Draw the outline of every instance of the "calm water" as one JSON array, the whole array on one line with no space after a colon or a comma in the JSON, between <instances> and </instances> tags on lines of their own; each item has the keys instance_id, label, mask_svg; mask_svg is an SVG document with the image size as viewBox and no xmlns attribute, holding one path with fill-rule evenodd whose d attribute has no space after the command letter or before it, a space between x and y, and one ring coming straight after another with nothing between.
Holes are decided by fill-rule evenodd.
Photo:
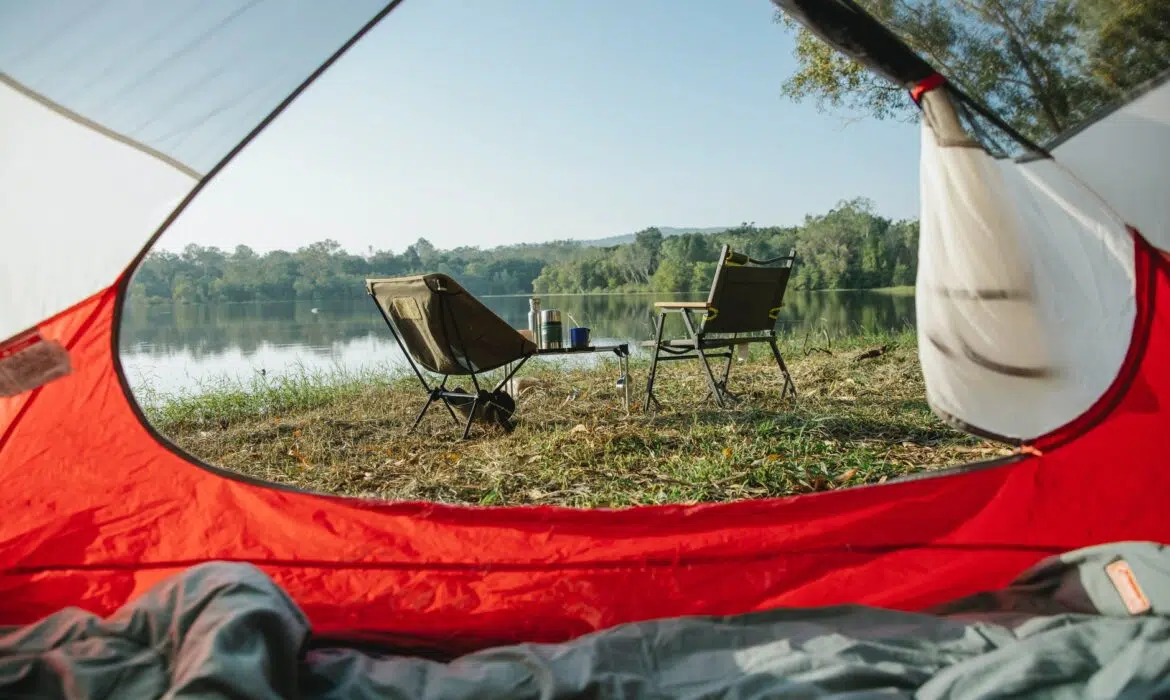
<instances>
[{"instance_id":1,"label":"calm water","mask_svg":"<svg viewBox=\"0 0 1170 700\"><path fill-rule=\"evenodd\" d=\"M271 375L303 367L310 370L354 369L402 364L402 357L372 301L366 299L340 302L293 302L127 307L122 326L122 358L131 384L137 388L147 385L160 392L186 392L223 377L247 380L263 369ZM914 299L910 295L852 292L789 292L778 326L780 332L837 336L864 330L901 329L914 324ZM652 337L652 303L663 295L562 295L542 297L542 307L560 309L566 326L570 325L568 315L592 329L594 342L613 340L640 341ZM528 297L482 297L485 303L516 328L527 327ZM681 323L672 314L667 330L682 333Z\"/></svg>"}]
</instances>

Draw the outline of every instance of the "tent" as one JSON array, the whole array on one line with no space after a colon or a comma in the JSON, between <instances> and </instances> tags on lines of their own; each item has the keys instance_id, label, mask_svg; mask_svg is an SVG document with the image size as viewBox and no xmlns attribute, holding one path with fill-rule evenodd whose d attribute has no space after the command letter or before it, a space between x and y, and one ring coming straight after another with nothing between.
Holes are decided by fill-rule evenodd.
<instances>
[{"instance_id":1,"label":"tent","mask_svg":"<svg viewBox=\"0 0 1170 700\"><path fill-rule=\"evenodd\" d=\"M1170 149L1170 84L1156 80L1044 148L1032 143L1018 158L994 152L973 138L976 124L1011 130L848 0L777 0L779 6L837 48L912 92L922 108L922 223L918 299L922 363L932 407L958 425L1020 445L1009 457L888 484L783 499L600 511L553 508L478 508L337 498L273 486L198 462L151 429L134 400L117 357L119 320L134 265L207 183L347 50L400 3L359 0L338 4L241 1L233 4L11 2L0 7L0 227L0 624L25 624L70 605L106 614L170 575L208 561L250 562L272 577L306 613L317 634L461 651L515 641L556 641L632 620L850 602L912 610L1004 585L1022 570L1052 553L1118 540L1170 541L1170 477L1162 434L1170 420L1170 199L1165 196ZM241 45L263 46L241 62Z\"/></svg>"}]
</instances>

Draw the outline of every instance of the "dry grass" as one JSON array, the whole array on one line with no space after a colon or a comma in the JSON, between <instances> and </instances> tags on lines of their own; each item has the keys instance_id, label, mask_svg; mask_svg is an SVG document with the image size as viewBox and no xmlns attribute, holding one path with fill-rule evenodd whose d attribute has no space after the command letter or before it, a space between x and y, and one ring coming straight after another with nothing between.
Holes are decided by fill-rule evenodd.
<instances>
[{"instance_id":1,"label":"dry grass","mask_svg":"<svg viewBox=\"0 0 1170 700\"><path fill-rule=\"evenodd\" d=\"M721 411L699 401L706 389L697 363L670 363L661 368L656 392L666 407L650 418L639 412L646 374L645 360L632 365L633 414L622 411L614 361L602 361L594 368L565 370L535 362L521 374L541 384L522 393L513 434L476 425L469 442L458 441L459 431L441 406L434 406L415 435L404 434L424 398L414 378L371 373L361 376L293 378L245 388L222 387L191 398L158 399L148 412L157 426L183 448L204 460L259 478L328 493L474 504L555 504L589 507L730 500L784 495L873 483L924 469L994 456L1007 450L947 428L927 408L912 334L851 339L817 351L792 341L784 350L801 394L796 403L779 399L780 375L762 352L733 368L731 388L745 398L736 408ZM857 361L864 349L886 346L881 356Z\"/></svg>"}]
</instances>

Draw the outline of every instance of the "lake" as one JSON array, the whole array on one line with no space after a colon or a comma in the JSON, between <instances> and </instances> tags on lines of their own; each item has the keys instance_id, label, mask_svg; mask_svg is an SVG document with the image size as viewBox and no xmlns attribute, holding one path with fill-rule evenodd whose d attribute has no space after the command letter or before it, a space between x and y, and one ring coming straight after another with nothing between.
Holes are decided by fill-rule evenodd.
<instances>
[{"instance_id":1,"label":"lake","mask_svg":"<svg viewBox=\"0 0 1170 700\"><path fill-rule=\"evenodd\" d=\"M127 306L122 320L121 355L128 379L136 391L145 386L162 393L187 393L223 378L248 380L263 369L270 375L303 368L311 371L404 365L394 341L371 299L346 301L267 302L227 304ZM788 292L777 328L782 333L836 337L861 331L900 330L914 325L914 298L911 294L864 291ZM560 309L566 329L570 324L569 313L579 323L591 328L594 343L616 340L635 342L652 338L653 302L669 296L650 294L542 295L542 308ZM527 327L528 296L480 297L490 308L516 328ZM682 323L672 314L666 332L682 333ZM702 299L706 295L688 295L683 299Z\"/></svg>"}]
</instances>

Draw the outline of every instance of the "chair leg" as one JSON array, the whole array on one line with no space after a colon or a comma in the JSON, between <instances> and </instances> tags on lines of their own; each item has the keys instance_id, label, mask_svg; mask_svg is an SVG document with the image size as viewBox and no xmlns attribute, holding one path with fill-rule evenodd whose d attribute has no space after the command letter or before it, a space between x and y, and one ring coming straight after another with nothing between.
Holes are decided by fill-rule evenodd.
<instances>
[{"instance_id":1,"label":"chair leg","mask_svg":"<svg viewBox=\"0 0 1170 700\"><path fill-rule=\"evenodd\" d=\"M469 435L472 423L474 419L476 410L479 404L479 399L478 397L472 401L465 427L463 432L462 439L467 440Z\"/></svg>"},{"instance_id":2,"label":"chair leg","mask_svg":"<svg viewBox=\"0 0 1170 700\"><path fill-rule=\"evenodd\" d=\"M456 416L452 407L446 396L439 394L439 397L456 426L460 425L460 422ZM439 391L447 391L446 382L448 379L448 375L444 375L437 389Z\"/></svg>"},{"instance_id":3,"label":"chair leg","mask_svg":"<svg viewBox=\"0 0 1170 700\"><path fill-rule=\"evenodd\" d=\"M433 394L428 396L427 400L420 411L411 427L407 432L408 434L413 432L418 426L425 415L431 404L435 399Z\"/></svg>"},{"instance_id":4,"label":"chair leg","mask_svg":"<svg viewBox=\"0 0 1170 700\"><path fill-rule=\"evenodd\" d=\"M623 399L624 407L627 417L630 413L630 382L628 354L623 354L620 359L619 362L621 368L623 389Z\"/></svg>"},{"instance_id":5,"label":"chair leg","mask_svg":"<svg viewBox=\"0 0 1170 700\"><path fill-rule=\"evenodd\" d=\"M732 346L728 350L729 353L719 385L725 396L733 401L739 401L740 397L729 390L728 386L730 370L733 363L736 346Z\"/></svg>"},{"instance_id":6,"label":"chair leg","mask_svg":"<svg viewBox=\"0 0 1170 700\"><path fill-rule=\"evenodd\" d=\"M713 396L718 407L721 408L726 408L723 395L716 381L709 362L699 343L696 343L696 350L699 358L703 366L708 383L710 392Z\"/></svg>"},{"instance_id":7,"label":"chair leg","mask_svg":"<svg viewBox=\"0 0 1170 700\"><path fill-rule=\"evenodd\" d=\"M784 379L784 384L782 388L781 397L783 398L788 394L795 400L797 396L796 388L788 369L778 348L775 338L769 338L769 345Z\"/></svg>"},{"instance_id":8,"label":"chair leg","mask_svg":"<svg viewBox=\"0 0 1170 700\"><path fill-rule=\"evenodd\" d=\"M646 396L644 404L644 413L649 413L651 409L651 404L659 405L653 394L653 387L655 379L659 353L661 349L662 338L664 326L665 313L660 312L656 324L656 333L654 351L651 362L650 370L647 382L646 392Z\"/></svg>"},{"instance_id":9,"label":"chair leg","mask_svg":"<svg viewBox=\"0 0 1170 700\"><path fill-rule=\"evenodd\" d=\"M457 417L451 405L446 397L441 397L442 402L446 408L449 414L456 426L460 425L460 422Z\"/></svg>"}]
</instances>

